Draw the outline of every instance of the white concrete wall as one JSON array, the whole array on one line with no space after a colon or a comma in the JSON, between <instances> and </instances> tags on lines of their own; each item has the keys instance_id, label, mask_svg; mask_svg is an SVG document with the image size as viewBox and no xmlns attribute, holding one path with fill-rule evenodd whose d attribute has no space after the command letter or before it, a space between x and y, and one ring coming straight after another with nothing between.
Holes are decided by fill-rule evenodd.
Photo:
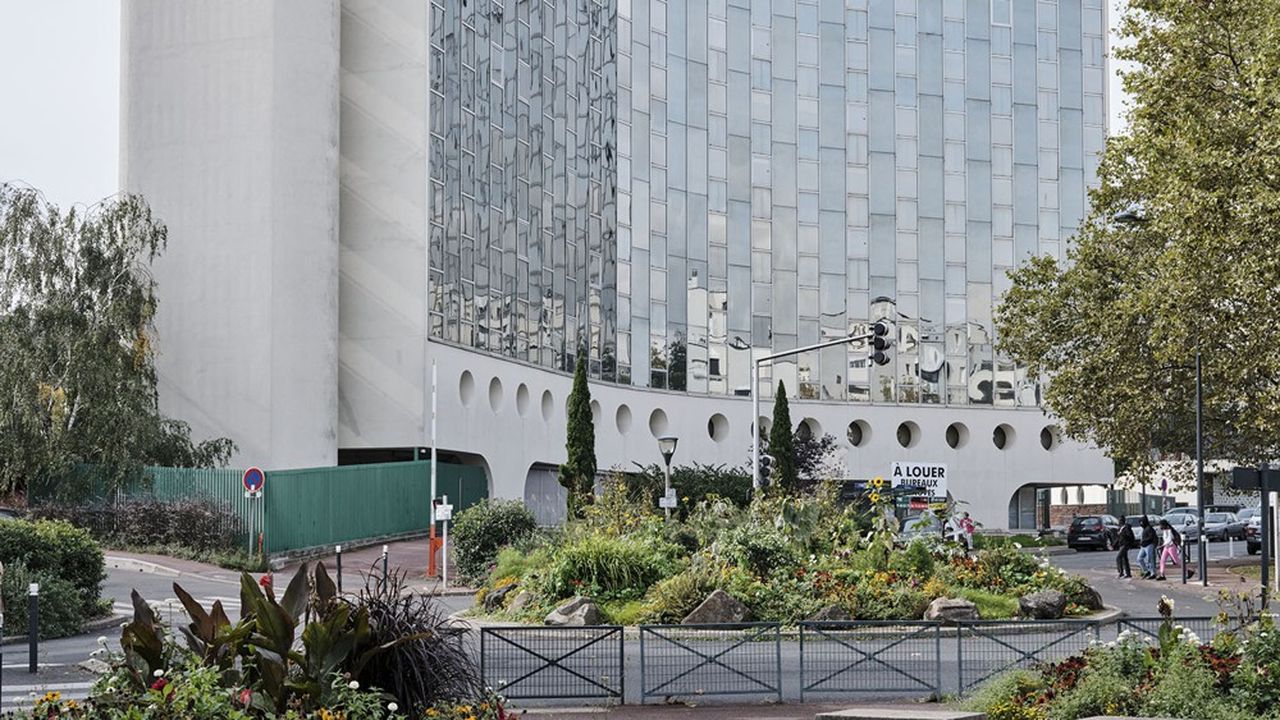
<instances>
[{"instance_id":1,"label":"white concrete wall","mask_svg":"<svg viewBox=\"0 0 1280 720\"><path fill-rule=\"evenodd\" d=\"M276 468L333 464L336 460L338 312L338 99L339 17L337 0L124 0L122 11L121 185L124 190L143 194L169 229L168 248L155 266L160 302L157 320L160 405L166 413L191 422L196 437L229 436L239 444L236 464L253 463Z\"/></svg>"},{"instance_id":2,"label":"white concrete wall","mask_svg":"<svg viewBox=\"0 0 1280 720\"><path fill-rule=\"evenodd\" d=\"M426 308L425 184L427 3L416 0L342 0L340 249L339 447L413 446L423 444L426 367L424 363Z\"/></svg>"},{"instance_id":3,"label":"white concrete wall","mask_svg":"<svg viewBox=\"0 0 1280 720\"><path fill-rule=\"evenodd\" d=\"M888 475L894 460L947 463L951 494L964 501L976 520L989 528L1008 528L1008 504L1018 487L1029 484L1099 484L1113 481L1113 464L1098 450L1065 441L1050 451L1040 445L1040 430L1052 423L1040 411L856 404L844 402L806 402L792 399L790 407L794 424L810 419L840 439L850 478ZM566 407L572 377L436 343L429 345L429 357L439 364L440 448L475 453L486 458L496 496L523 498L527 471L533 463L559 464L564 458ZM749 459L751 398L739 397L710 397L628 388L606 383L591 383L592 398L599 406L595 428L598 465L603 469L661 462L655 437L667 433L681 438L673 463L723 463L739 467ZM918 424L921 436L912 447L902 448L897 441L897 426L906 420ZM946 427L955 421L967 425L968 441L953 450L945 440ZM863 420L871 430L858 448L846 442L846 427L855 420ZM995 447L991 434L1000 423L1013 428L1013 439L1003 451ZM727 419L727 432L721 440L712 439L707 424L714 413ZM762 400L762 415L770 418L773 404ZM665 424L650 421L658 410L667 418ZM620 411L630 416L630 424L617 422ZM544 415L543 394L550 396Z\"/></svg>"}]
</instances>

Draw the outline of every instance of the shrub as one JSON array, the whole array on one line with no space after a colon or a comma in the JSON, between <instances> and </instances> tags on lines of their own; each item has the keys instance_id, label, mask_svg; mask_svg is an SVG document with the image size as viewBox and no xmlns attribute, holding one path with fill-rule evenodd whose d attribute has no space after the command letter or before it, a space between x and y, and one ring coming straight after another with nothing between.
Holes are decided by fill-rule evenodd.
<instances>
[{"instance_id":1,"label":"shrub","mask_svg":"<svg viewBox=\"0 0 1280 720\"><path fill-rule=\"evenodd\" d=\"M86 615L79 591L72 583L47 571L30 571L21 561L5 565L0 592L3 596L4 608L4 635L25 635L28 631L28 590L31 583L39 583L38 613L39 638L44 639L64 637L80 633Z\"/></svg>"},{"instance_id":2,"label":"shrub","mask_svg":"<svg viewBox=\"0 0 1280 720\"><path fill-rule=\"evenodd\" d=\"M62 521L43 520L33 521L12 520L0 522L0 560L7 568L14 564L22 564L31 574L66 580L78 593L82 617L97 613L101 582L105 577L103 552L87 531Z\"/></svg>"},{"instance_id":3,"label":"shrub","mask_svg":"<svg viewBox=\"0 0 1280 720\"><path fill-rule=\"evenodd\" d=\"M647 606L643 618L644 622L658 624L677 624L702 602L710 592L715 589L712 576L702 568L692 568L655 583L646 596Z\"/></svg>"},{"instance_id":4,"label":"shrub","mask_svg":"<svg viewBox=\"0 0 1280 720\"><path fill-rule=\"evenodd\" d=\"M367 611L370 633L360 649L385 647L389 649L378 653L358 671L356 677L363 685L380 687L395 696L401 708L408 712L422 712L438 702L468 700L479 697L483 690L478 669L469 651L465 627L451 620L443 606L430 596L404 592L404 574L395 574L385 583L371 575L356 601L356 606Z\"/></svg>"},{"instance_id":5,"label":"shrub","mask_svg":"<svg viewBox=\"0 0 1280 720\"><path fill-rule=\"evenodd\" d=\"M671 470L671 483L680 500L674 515L679 519L684 520L696 505L705 500L717 498L724 500L739 508L745 508L750 503L753 485L749 472L738 468L731 468L724 465L694 464L673 466ZM628 474L625 479L628 492L646 507L656 507L657 499L664 493L665 481L662 465L653 464L644 467L637 473Z\"/></svg>"},{"instance_id":6,"label":"shrub","mask_svg":"<svg viewBox=\"0 0 1280 720\"><path fill-rule=\"evenodd\" d=\"M588 595L598 600L638 598L651 585L659 581L673 570L669 559L670 549L651 542L642 542L630 538L599 535L586 535L571 542L557 551L545 579L546 596L557 599L577 595Z\"/></svg>"},{"instance_id":7,"label":"shrub","mask_svg":"<svg viewBox=\"0 0 1280 720\"><path fill-rule=\"evenodd\" d=\"M517 542L534 532L538 528L533 514L520 501L482 500L459 514L451 530L457 570L464 580L474 583L483 579L503 546Z\"/></svg>"},{"instance_id":8,"label":"shrub","mask_svg":"<svg viewBox=\"0 0 1280 720\"><path fill-rule=\"evenodd\" d=\"M65 520L88 531L98 540L116 547L153 549L176 546L199 552L240 550L245 527L243 521L232 509L210 499L198 498L167 501L145 500L131 500L108 506L90 507L71 505L42 505L31 510L34 517Z\"/></svg>"},{"instance_id":9,"label":"shrub","mask_svg":"<svg viewBox=\"0 0 1280 720\"><path fill-rule=\"evenodd\" d=\"M784 536L771 527L753 527L744 523L724 537L720 553L722 557L742 566L756 576L766 576L776 568L794 566L796 562L795 554Z\"/></svg>"}]
</instances>

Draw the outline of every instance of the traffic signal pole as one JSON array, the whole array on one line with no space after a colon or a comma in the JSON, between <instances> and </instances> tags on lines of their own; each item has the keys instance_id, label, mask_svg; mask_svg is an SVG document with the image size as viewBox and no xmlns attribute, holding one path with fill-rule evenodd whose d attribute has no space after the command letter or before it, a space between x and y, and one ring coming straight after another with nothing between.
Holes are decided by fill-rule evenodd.
<instances>
[{"instance_id":1,"label":"traffic signal pole","mask_svg":"<svg viewBox=\"0 0 1280 720\"><path fill-rule=\"evenodd\" d=\"M824 342L775 353L753 360L751 371L752 379L751 391L753 412L752 425L753 430L752 467L753 487L758 493L763 484L760 475L760 438L761 434L759 392L760 369L763 364L778 359L825 348L864 340L881 339L888 333L888 326L882 321L877 321L870 332L857 335L851 335L834 340ZM884 357L879 351L883 347L876 347L877 357Z\"/></svg>"}]
</instances>

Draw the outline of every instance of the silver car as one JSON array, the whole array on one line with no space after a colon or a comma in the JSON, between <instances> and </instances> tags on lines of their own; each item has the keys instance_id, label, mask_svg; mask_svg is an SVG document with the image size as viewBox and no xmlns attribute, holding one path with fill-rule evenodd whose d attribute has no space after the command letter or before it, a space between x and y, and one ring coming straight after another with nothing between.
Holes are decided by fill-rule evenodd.
<instances>
[{"instance_id":1,"label":"silver car","mask_svg":"<svg viewBox=\"0 0 1280 720\"><path fill-rule=\"evenodd\" d=\"M1206 537L1209 541L1225 541L1229 539L1244 539L1246 522L1238 519L1236 515L1226 512L1211 512L1205 514L1204 530Z\"/></svg>"}]
</instances>

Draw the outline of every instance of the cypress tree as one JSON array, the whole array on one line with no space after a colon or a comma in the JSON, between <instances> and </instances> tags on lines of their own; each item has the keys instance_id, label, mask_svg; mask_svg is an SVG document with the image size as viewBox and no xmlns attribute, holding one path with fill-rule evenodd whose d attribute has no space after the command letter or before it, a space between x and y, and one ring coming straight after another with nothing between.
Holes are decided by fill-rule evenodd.
<instances>
[{"instance_id":1,"label":"cypress tree","mask_svg":"<svg viewBox=\"0 0 1280 720\"><path fill-rule=\"evenodd\" d=\"M788 402L784 383L779 381L773 412L769 437L768 452L773 457L772 476L773 482L782 492L793 493L798 484L796 453Z\"/></svg>"},{"instance_id":2,"label":"cypress tree","mask_svg":"<svg viewBox=\"0 0 1280 720\"><path fill-rule=\"evenodd\" d=\"M567 460L559 468L559 482L567 491L567 509L569 517L580 517L583 509L593 493L597 464L595 452L595 440L594 423L590 405L591 399L587 381L585 352L580 352L577 358L572 389L568 399L568 417L566 435L566 448Z\"/></svg>"}]
</instances>

